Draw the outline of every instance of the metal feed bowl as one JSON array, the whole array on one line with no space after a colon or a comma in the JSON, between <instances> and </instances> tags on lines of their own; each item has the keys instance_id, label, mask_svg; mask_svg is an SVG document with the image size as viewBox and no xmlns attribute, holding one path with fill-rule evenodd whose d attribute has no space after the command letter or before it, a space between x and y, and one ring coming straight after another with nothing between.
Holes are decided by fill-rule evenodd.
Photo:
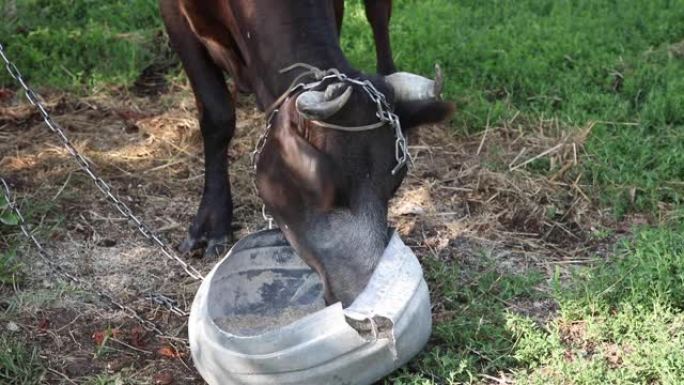
<instances>
[{"instance_id":1,"label":"metal feed bowl","mask_svg":"<svg viewBox=\"0 0 684 385\"><path fill-rule=\"evenodd\" d=\"M202 377L211 385L249 384L306 385L361 385L372 384L404 364L422 349L431 334L431 310L428 289L419 263L412 251L394 233L368 285L349 308L343 309L340 303L325 307L322 297L322 287L317 275L296 255L279 230L268 230L252 234L238 241L228 253L212 270L202 283L193 302L189 322L189 338L193 360Z\"/></svg>"}]
</instances>

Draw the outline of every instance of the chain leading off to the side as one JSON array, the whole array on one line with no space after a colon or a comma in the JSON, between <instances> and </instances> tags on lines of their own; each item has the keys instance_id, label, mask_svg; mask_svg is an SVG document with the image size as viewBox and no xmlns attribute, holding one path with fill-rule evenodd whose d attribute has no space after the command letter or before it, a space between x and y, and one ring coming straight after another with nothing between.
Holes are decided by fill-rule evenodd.
<instances>
[{"instance_id":1,"label":"chain leading off to the side","mask_svg":"<svg viewBox=\"0 0 684 385\"><path fill-rule=\"evenodd\" d=\"M63 145L79 166L81 170L87 174L93 181L96 186L111 203L116 207L119 212L136 225L138 231L146 238L154 244L158 246L164 256L178 263L189 276L197 280L202 280L203 276L200 272L180 258L173 249L164 241L145 223L133 214L132 210L121 200L114 194L112 188L100 177L95 174L86 158L79 153L65 134L61 126L52 119L37 94L28 85L23 78L20 72L14 63L10 61L5 52L4 47L0 43L0 57L4 62L7 70L12 78L16 80L22 87L28 101L39 110L47 127L60 138Z\"/></svg>"},{"instance_id":2,"label":"chain leading off to the side","mask_svg":"<svg viewBox=\"0 0 684 385\"><path fill-rule=\"evenodd\" d=\"M73 284L77 287L85 291L96 295L104 299L112 305L122 311L128 316L136 320L148 331L153 332L162 337L167 337L154 323L141 317L136 310L117 301L114 296L102 290L99 290L91 283L81 279L69 272L56 262L54 258L50 255L28 228L25 219L13 199L10 188L4 179L0 177L0 183L4 190L4 194L7 200L9 208L18 220L18 225L21 231L33 244L36 248L40 257L47 266L55 273L63 279ZM174 313L185 316L187 313L173 305L164 305Z\"/></svg>"}]
</instances>

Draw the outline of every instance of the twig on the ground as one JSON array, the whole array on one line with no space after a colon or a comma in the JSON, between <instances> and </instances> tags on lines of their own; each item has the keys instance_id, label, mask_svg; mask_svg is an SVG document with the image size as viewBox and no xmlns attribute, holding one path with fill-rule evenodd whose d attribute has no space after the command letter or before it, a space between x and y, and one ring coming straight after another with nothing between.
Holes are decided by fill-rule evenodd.
<instances>
[{"instance_id":1,"label":"twig on the ground","mask_svg":"<svg viewBox=\"0 0 684 385\"><path fill-rule=\"evenodd\" d=\"M109 337L109 340L117 343L128 348L147 355L151 355L154 353L149 351L138 348L126 343L125 342L113 337Z\"/></svg>"},{"instance_id":2,"label":"twig on the ground","mask_svg":"<svg viewBox=\"0 0 684 385\"><path fill-rule=\"evenodd\" d=\"M539 154L513 167L509 167L509 171L514 171L534 161L560 149L563 145L563 143L558 143L558 144L551 148L546 150Z\"/></svg>"},{"instance_id":3,"label":"twig on the ground","mask_svg":"<svg viewBox=\"0 0 684 385\"><path fill-rule=\"evenodd\" d=\"M68 184L70 180L73 173L73 171L68 173L66 181L65 181L57 192L52 198L51 200L54 201L59 197L64 190Z\"/></svg>"},{"instance_id":4,"label":"twig on the ground","mask_svg":"<svg viewBox=\"0 0 684 385\"><path fill-rule=\"evenodd\" d=\"M52 368L48 366L45 368L50 372L59 376L68 382L75 385L79 385L77 383L70 378L65 374Z\"/></svg>"},{"instance_id":5,"label":"twig on the ground","mask_svg":"<svg viewBox=\"0 0 684 385\"><path fill-rule=\"evenodd\" d=\"M518 159L524 155L527 150L527 147L523 147L520 151L513 159L509 164L509 170L512 170L513 165L515 164Z\"/></svg>"},{"instance_id":6,"label":"twig on the ground","mask_svg":"<svg viewBox=\"0 0 684 385\"><path fill-rule=\"evenodd\" d=\"M58 333L67 328L76 322L83 314L84 313L78 313L74 319L65 325L55 330L55 332L57 332Z\"/></svg>"},{"instance_id":7,"label":"twig on the ground","mask_svg":"<svg viewBox=\"0 0 684 385\"><path fill-rule=\"evenodd\" d=\"M582 264L587 264L597 262L601 260L600 258L589 258L585 259L576 259L566 260L550 261L546 261L542 262L545 264L556 265L561 265Z\"/></svg>"},{"instance_id":8,"label":"twig on the ground","mask_svg":"<svg viewBox=\"0 0 684 385\"><path fill-rule=\"evenodd\" d=\"M480 143L476 152L476 155L480 155L482 149L486 139L488 133L490 128L489 125L489 117L487 118L486 127L482 136Z\"/></svg>"},{"instance_id":9,"label":"twig on the ground","mask_svg":"<svg viewBox=\"0 0 684 385\"><path fill-rule=\"evenodd\" d=\"M484 374L480 374L481 377L489 380L497 382L498 384L502 384L507 385L514 384L511 381L504 378L498 378L490 375Z\"/></svg>"},{"instance_id":10,"label":"twig on the ground","mask_svg":"<svg viewBox=\"0 0 684 385\"><path fill-rule=\"evenodd\" d=\"M571 184L572 188L576 190L587 202L591 202L592 201L583 191L579 186L578 183L582 176L582 174L578 175L574 182Z\"/></svg>"}]
</instances>

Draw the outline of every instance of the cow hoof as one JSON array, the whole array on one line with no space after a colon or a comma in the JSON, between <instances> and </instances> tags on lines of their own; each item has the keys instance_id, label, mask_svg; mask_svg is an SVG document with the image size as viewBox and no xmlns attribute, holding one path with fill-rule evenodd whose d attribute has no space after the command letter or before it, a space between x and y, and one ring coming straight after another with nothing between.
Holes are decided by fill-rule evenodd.
<instances>
[{"instance_id":1,"label":"cow hoof","mask_svg":"<svg viewBox=\"0 0 684 385\"><path fill-rule=\"evenodd\" d=\"M195 237L188 235L178 247L179 254L186 255L191 253L195 250L201 248L201 240Z\"/></svg>"},{"instance_id":2,"label":"cow hoof","mask_svg":"<svg viewBox=\"0 0 684 385\"><path fill-rule=\"evenodd\" d=\"M222 257L227 251L232 240L230 236L227 235L225 236L209 240L205 249L204 258L215 258Z\"/></svg>"},{"instance_id":3,"label":"cow hoof","mask_svg":"<svg viewBox=\"0 0 684 385\"><path fill-rule=\"evenodd\" d=\"M220 257L227 251L232 241L232 237L228 235L210 239L206 242L204 238L199 238L188 235L178 248L178 251L183 255L187 255L191 254L196 250L200 249L205 245L203 257L208 258Z\"/></svg>"}]
</instances>

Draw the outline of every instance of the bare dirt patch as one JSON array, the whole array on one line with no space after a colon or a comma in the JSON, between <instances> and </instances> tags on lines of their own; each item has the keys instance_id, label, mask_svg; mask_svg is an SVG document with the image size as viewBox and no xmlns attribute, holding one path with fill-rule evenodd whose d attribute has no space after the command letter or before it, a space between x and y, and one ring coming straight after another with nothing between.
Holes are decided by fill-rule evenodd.
<instances>
[{"instance_id":1,"label":"bare dirt patch","mask_svg":"<svg viewBox=\"0 0 684 385\"><path fill-rule=\"evenodd\" d=\"M81 383L97 373L123 373L135 383L202 383L191 364L185 344L186 318L169 313L145 298L147 293L160 293L175 299L180 307L188 309L198 284L187 277L178 265L164 258L111 206L44 125L38 114L12 93L0 99L0 172L12 185L21 206L60 265L84 279L93 282L159 325L172 339L163 339L143 331L128 316L89 294L71 290L34 306L19 307L14 314L24 336L38 345L50 368L46 383ZM557 268L585 262L609 240L595 241L592 233L612 224L606 215L594 208L578 164L588 130L567 129L554 120L531 123L515 120L472 137L455 136L444 126L423 127L411 147L414 165L390 209L392 223L419 256L465 266L477 266L484 252L502 273L521 273L533 268L550 274ZM203 180L202 148L191 91L184 85L170 84L166 93L155 97L135 96L124 90L84 98L48 93L47 104L76 147L132 209L175 247L182 239L199 203ZM237 133L230 150L232 190L234 194L236 239L265 226L252 180L250 153L263 128L264 118L248 98L239 104ZM25 249L26 278L16 290L23 293L54 284L54 275L38 259L34 250ZM511 309L543 320L553 313L555 304L536 301L509 304ZM217 260L192 258L186 260L201 272L208 272ZM435 299L435 321L443 318L439 299Z\"/></svg>"}]
</instances>

